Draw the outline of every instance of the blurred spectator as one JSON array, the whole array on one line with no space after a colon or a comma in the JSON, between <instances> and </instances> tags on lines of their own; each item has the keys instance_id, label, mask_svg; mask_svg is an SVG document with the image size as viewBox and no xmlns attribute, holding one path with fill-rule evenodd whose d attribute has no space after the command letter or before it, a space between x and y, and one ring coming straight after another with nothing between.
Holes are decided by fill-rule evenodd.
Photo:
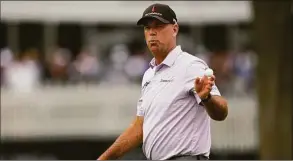
<instances>
[{"instance_id":1,"label":"blurred spectator","mask_svg":"<svg viewBox=\"0 0 293 161\"><path fill-rule=\"evenodd\" d=\"M90 53L88 50L84 50L80 53L79 53L76 59L71 65L69 72L70 81L74 82L78 82L82 81L91 82L98 81L99 75L101 71L101 69L100 65L98 61L98 57L94 54Z\"/></svg>"},{"instance_id":2,"label":"blurred spectator","mask_svg":"<svg viewBox=\"0 0 293 161\"><path fill-rule=\"evenodd\" d=\"M0 57L1 63L0 67L1 71L0 70L1 74L0 72L1 76L1 86L3 85L4 81L4 72L7 67L13 62L14 56L12 52L9 48L3 48L2 50L1 48Z\"/></svg>"},{"instance_id":3,"label":"blurred spectator","mask_svg":"<svg viewBox=\"0 0 293 161\"><path fill-rule=\"evenodd\" d=\"M149 63L147 60L145 55L148 53L138 51L129 57L124 67L124 69L127 75L130 79L132 81L136 83L141 83L142 78L144 73L148 68L149 67Z\"/></svg>"},{"instance_id":4,"label":"blurred spectator","mask_svg":"<svg viewBox=\"0 0 293 161\"><path fill-rule=\"evenodd\" d=\"M207 50L205 46L201 44L197 45L195 52L195 56L203 60L207 63L209 64L209 60L210 54Z\"/></svg>"},{"instance_id":5,"label":"blurred spectator","mask_svg":"<svg viewBox=\"0 0 293 161\"><path fill-rule=\"evenodd\" d=\"M233 59L232 54L226 51L218 51L216 52L212 52L209 58L209 66L214 70L214 74L216 78L216 82L219 89L223 95L227 94L231 91L229 90L233 87L231 85L233 77Z\"/></svg>"},{"instance_id":6,"label":"blurred spectator","mask_svg":"<svg viewBox=\"0 0 293 161\"><path fill-rule=\"evenodd\" d=\"M64 82L68 80L68 67L72 56L69 50L64 48L58 48L57 50L50 55L49 56L47 62L47 71L51 81L54 82Z\"/></svg>"},{"instance_id":7,"label":"blurred spectator","mask_svg":"<svg viewBox=\"0 0 293 161\"><path fill-rule=\"evenodd\" d=\"M105 73L106 73L104 77L103 78L103 83L118 84L127 84L131 82L124 71L124 67L128 58L129 54L129 51L126 45L124 44L117 44L119 45L115 45L111 50L109 56L110 56L110 60L105 69L106 69Z\"/></svg>"},{"instance_id":8,"label":"blurred spectator","mask_svg":"<svg viewBox=\"0 0 293 161\"><path fill-rule=\"evenodd\" d=\"M4 80L5 84L8 88L18 92L29 92L36 88L39 85L40 81L40 77L41 73L39 64L38 63L38 52L33 49L26 52L22 55L12 61L7 67L4 73Z\"/></svg>"},{"instance_id":9,"label":"blurred spectator","mask_svg":"<svg viewBox=\"0 0 293 161\"><path fill-rule=\"evenodd\" d=\"M252 49L248 47L246 47L238 53L235 54L234 63L235 84L235 85L234 89L237 91L234 91L238 94L242 94L242 95L250 92L254 87L254 73L256 65L257 59L256 55Z\"/></svg>"}]
</instances>

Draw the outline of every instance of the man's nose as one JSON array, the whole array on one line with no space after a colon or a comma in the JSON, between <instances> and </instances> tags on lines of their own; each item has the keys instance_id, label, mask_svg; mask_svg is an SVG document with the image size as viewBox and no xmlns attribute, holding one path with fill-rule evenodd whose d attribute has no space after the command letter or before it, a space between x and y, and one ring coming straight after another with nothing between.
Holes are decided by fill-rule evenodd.
<instances>
[{"instance_id":1,"label":"man's nose","mask_svg":"<svg viewBox=\"0 0 293 161\"><path fill-rule=\"evenodd\" d=\"M150 28L150 33L149 31L150 35L150 36L154 36L158 33L157 32L154 28Z\"/></svg>"}]
</instances>

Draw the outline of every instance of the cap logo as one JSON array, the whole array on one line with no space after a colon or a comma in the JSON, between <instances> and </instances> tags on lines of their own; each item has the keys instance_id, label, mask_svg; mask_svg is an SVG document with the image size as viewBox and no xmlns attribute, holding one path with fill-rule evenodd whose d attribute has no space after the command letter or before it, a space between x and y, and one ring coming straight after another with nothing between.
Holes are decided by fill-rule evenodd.
<instances>
[{"instance_id":1,"label":"cap logo","mask_svg":"<svg viewBox=\"0 0 293 161\"><path fill-rule=\"evenodd\" d=\"M156 10L155 6L152 7L152 12L146 14L143 16L155 15L162 16L162 14L160 13L158 13L154 10Z\"/></svg>"},{"instance_id":2,"label":"cap logo","mask_svg":"<svg viewBox=\"0 0 293 161\"><path fill-rule=\"evenodd\" d=\"M155 12L155 6L152 7L152 12Z\"/></svg>"}]
</instances>

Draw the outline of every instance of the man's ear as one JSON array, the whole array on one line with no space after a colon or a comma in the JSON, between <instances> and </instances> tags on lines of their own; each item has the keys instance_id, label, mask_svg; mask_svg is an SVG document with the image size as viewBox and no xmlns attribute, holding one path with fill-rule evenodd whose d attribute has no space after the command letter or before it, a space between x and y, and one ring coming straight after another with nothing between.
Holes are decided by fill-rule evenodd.
<instances>
[{"instance_id":1,"label":"man's ear","mask_svg":"<svg viewBox=\"0 0 293 161\"><path fill-rule=\"evenodd\" d=\"M173 28L174 34L173 32L173 37L176 37L179 31L179 27L177 23L176 23Z\"/></svg>"}]
</instances>

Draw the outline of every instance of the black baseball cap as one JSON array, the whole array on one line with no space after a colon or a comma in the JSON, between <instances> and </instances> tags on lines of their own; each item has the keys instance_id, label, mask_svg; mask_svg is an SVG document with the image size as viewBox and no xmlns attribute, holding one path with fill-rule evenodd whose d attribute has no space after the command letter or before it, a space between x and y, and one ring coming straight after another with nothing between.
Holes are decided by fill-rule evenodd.
<instances>
[{"instance_id":1,"label":"black baseball cap","mask_svg":"<svg viewBox=\"0 0 293 161\"><path fill-rule=\"evenodd\" d=\"M139 19L137 23L137 25L141 26L146 24L147 20L152 19L156 19L162 22L162 23L169 24L174 24L178 21L177 20L175 12L167 5L165 4L155 3L157 4L153 4L147 8L146 9L143 13L142 18Z\"/></svg>"}]
</instances>

